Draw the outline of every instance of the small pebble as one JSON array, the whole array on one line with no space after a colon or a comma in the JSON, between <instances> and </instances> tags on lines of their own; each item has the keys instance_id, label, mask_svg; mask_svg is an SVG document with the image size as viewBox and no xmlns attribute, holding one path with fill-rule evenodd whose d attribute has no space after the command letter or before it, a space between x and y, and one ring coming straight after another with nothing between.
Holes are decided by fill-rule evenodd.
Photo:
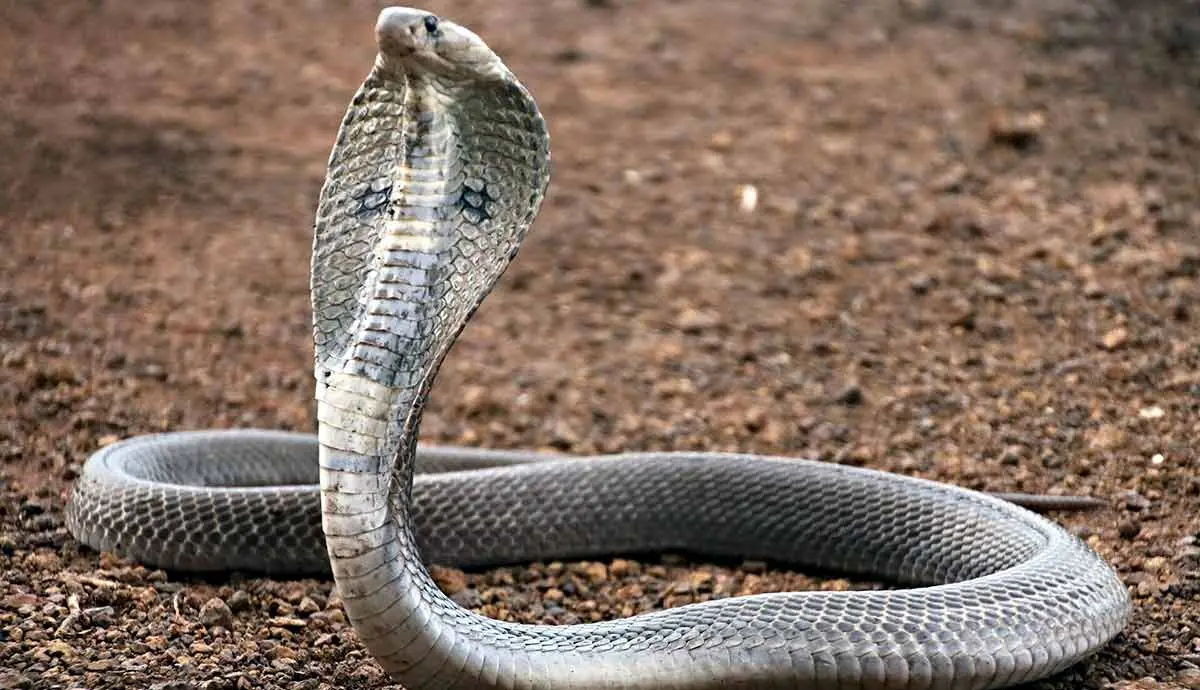
<instances>
[{"instance_id":1,"label":"small pebble","mask_svg":"<svg viewBox=\"0 0 1200 690\"><path fill-rule=\"evenodd\" d=\"M1128 519L1121 521L1118 525L1118 533L1121 538L1127 540L1133 540L1138 536L1141 530L1141 524L1135 520Z\"/></svg>"},{"instance_id":2,"label":"small pebble","mask_svg":"<svg viewBox=\"0 0 1200 690\"><path fill-rule=\"evenodd\" d=\"M1101 340L1101 345L1105 350L1112 351L1119 349L1127 343L1129 339L1129 335L1128 330L1122 327L1118 327L1111 330L1104 334Z\"/></svg>"},{"instance_id":3,"label":"small pebble","mask_svg":"<svg viewBox=\"0 0 1200 690\"><path fill-rule=\"evenodd\" d=\"M865 399L865 395L862 389L856 385L850 385L841 391L836 398L836 401L847 406L857 406L862 404Z\"/></svg>"},{"instance_id":4,"label":"small pebble","mask_svg":"<svg viewBox=\"0 0 1200 690\"><path fill-rule=\"evenodd\" d=\"M744 213L751 213L755 211L758 205L759 199L759 193L757 187L751 184L746 184L738 187L737 192L739 209Z\"/></svg>"},{"instance_id":5,"label":"small pebble","mask_svg":"<svg viewBox=\"0 0 1200 690\"><path fill-rule=\"evenodd\" d=\"M1161 573L1167 567L1167 560L1162 557L1152 557L1147 559L1143 564L1142 569L1148 572L1155 573Z\"/></svg>"},{"instance_id":6,"label":"small pebble","mask_svg":"<svg viewBox=\"0 0 1200 690\"><path fill-rule=\"evenodd\" d=\"M1126 509L1131 511L1140 512L1144 511L1150 508L1152 504L1150 500L1138 493L1133 491L1126 491L1119 494L1118 498Z\"/></svg>"},{"instance_id":7,"label":"small pebble","mask_svg":"<svg viewBox=\"0 0 1200 690\"><path fill-rule=\"evenodd\" d=\"M1041 113L1016 113L1008 111L996 111L988 122L989 137L993 143L1009 146L1014 149L1023 150L1029 149L1038 143L1040 136L1046 125L1046 117Z\"/></svg>"},{"instance_id":8,"label":"small pebble","mask_svg":"<svg viewBox=\"0 0 1200 690\"><path fill-rule=\"evenodd\" d=\"M238 612L249 610L252 604L252 599L249 593L243 590L237 590L229 597L228 605L231 611Z\"/></svg>"},{"instance_id":9,"label":"small pebble","mask_svg":"<svg viewBox=\"0 0 1200 690\"><path fill-rule=\"evenodd\" d=\"M233 623L233 614L229 606L222 599L213 597L204 602L200 608L199 613L199 618L201 623L207 626L220 626L226 628L231 628Z\"/></svg>"}]
</instances>

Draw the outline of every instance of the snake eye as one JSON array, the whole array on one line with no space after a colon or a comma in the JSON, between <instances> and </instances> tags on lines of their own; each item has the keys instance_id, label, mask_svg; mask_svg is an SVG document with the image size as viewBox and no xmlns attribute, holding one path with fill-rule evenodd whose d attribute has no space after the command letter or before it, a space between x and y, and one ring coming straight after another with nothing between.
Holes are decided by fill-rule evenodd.
<instances>
[{"instance_id":1,"label":"snake eye","mask_svg":"<svg viewBox=\"0 0 1200 690\"><path fill-rule=\"evenodd\" d=\"M437 17L433 15L426 15L423 21L426 31L430 34L436 34L438 29L439 21Z\"/></svg>"}]
</instances>

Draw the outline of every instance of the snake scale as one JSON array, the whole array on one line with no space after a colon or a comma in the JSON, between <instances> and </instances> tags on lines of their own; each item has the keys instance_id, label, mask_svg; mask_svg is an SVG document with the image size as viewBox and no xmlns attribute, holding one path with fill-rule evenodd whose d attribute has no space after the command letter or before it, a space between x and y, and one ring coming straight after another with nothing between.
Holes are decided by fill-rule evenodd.
<instances>
[{"instance_id":1,"label":"snake scale","mask_svg":"<svg viewBox=\"0 0 1200 690\"><path fill-rule=\"evenodd\" d=\"M171 568L331 572L358 638L390 676L408 688L685 689L716 688L987 688L1016 684L1053 674L1095 652L1123 629L1131 610L1127 591L1112 569L1081 541L1045 518L992 496L914 478L803 460L716 453L645 453L566 459L526 453L416 446L422 411L440 364L466 323L515 255L541 204L550 171L547 127L528 91L480 38L467 29L420 10L388 7L377 19L377 61L343 117L315 219L312 283L318 436L255 430L182 432L133 438L102 449L89 459L68 506L68 526L79 539L95 547ZM465 566L665 549L781 561L895 582L902 588L880 591L776 593L716 600L614 621L568 626L533 626L496 621L461 608L440 591L420 558Z\"/></svg>"}]
</instances>

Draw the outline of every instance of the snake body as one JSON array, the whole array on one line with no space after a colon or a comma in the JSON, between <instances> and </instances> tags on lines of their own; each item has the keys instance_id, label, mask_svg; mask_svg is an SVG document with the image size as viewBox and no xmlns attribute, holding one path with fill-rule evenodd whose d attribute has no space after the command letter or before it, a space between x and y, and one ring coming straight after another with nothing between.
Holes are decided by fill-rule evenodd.
<instances>
[{"instance_id":1,"label":"snake body","mask_svg":"<svg viewBox=\"0 0 1200 690\"><path fill-rule=\"evenodd\" d=\"M1052 674L1095 652L1124 627L1131 609L1127 591L1110 567L1086 545L1049 520L994 497L929 481L809 461L734 454L650 453L566 459L515 452L416 447L422 411L439 365L464 326L511 260L539 208L549 176L549 134L531 95L479 36L418 9L388 8L377 20L377 61L347 110L333 150L316 217L312 271L318 437L269 431L205 431L138 437L104 448L87 461L68 508L68 527L85 543L170 568L332 572L357 636L384 669L410 690L429 688L985 688L1012 685ZM461 608L439 590L421 559L471 565L666 549L777 560L892 581L907 588L881 591L777 593L711 601L616 621L566 626L530 626L492 620Z\"/></svg>"}]
</instances>

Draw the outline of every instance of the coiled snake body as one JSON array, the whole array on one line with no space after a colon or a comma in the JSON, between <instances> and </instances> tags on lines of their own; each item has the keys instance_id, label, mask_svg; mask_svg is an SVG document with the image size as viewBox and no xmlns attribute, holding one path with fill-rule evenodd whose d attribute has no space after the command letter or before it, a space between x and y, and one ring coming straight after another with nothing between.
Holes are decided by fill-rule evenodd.
<instances>
[{"instance_id":1,"label":"coiled snake body","mask_svg":"<svg viewBox=\"0 0 1200 690\"><path fill-rule=\"evenodd\" d=\"M808 461L729 454L639 454L573 459L456 448L416 448L422 409L440 363L466 322L510 262L540 205L549 176L548 134L533 99L495 54L472 32L421 11L391 7L379 15L377 62L348 109L332 153L316 219L312 275L319 436L263 431L192 432L141 437L107 447L89 459L68 509L68 526L85 543L165 567L332 572L349 617L362 642L391 676L409 688L983 688L1010 685L1050 675L1094 652L1122 629L1131 609L1125 588L1109 567L1083 543L1046 519L993 497L932 482ZM508 624L463 610L439 591L420 558L467 565L668 549L772 559L890 580L910 588L886 591L781 593L717 600L611 622L557 627Z\"/></svg>"}]
</instances>

